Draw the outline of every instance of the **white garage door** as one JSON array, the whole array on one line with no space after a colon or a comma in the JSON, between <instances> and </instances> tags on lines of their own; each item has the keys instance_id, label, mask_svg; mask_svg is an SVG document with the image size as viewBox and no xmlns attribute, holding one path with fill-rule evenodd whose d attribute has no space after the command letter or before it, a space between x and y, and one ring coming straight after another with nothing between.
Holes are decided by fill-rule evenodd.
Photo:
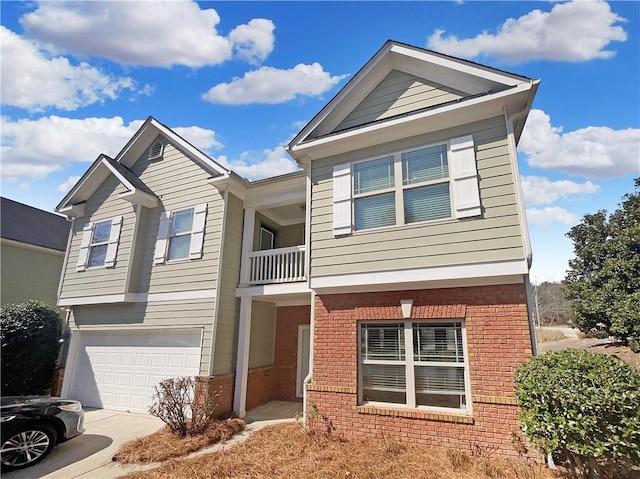
<instances>
[{"instance_id":1,"label":"white garage door","mask_svg":"<svg viewBox=\"0 0 640 479\"><path fill-rule=\"evenodd\" d=\"M168 377L193 376L199 373L201 349L201 330L177 331L159 331L116 333L107 332L93 333L82 333L69 392L69 397L80 401L86 406L142 413L148 413L148 409L151 404L155 384Z\"/></svg>"}]
</instances>

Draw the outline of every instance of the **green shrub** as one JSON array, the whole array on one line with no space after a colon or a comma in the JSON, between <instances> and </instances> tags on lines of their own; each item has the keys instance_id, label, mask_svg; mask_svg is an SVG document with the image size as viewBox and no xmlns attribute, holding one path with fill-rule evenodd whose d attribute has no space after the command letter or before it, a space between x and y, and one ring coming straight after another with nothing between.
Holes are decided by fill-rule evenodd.
<instances>
[{"instance_id":1,"label":"green shrub","mask_svg":"<svg viewBox=\"0 0 640 479\"><path fill-rule=\"evenodd\" d=\"M578 468L585 477L596 476L609 469L630 464L640 464L640 371L615 357L578 350L567 350L545 354L532 358L518 369L515 376L516 393L521 409L520 418L525 432L530 441L546 454L552 453L569 464L574 471Z\"/></svg>"},{"instance_id":2,"label":"green shrub","mask_svg":"<svg viewBox=\"0 0 640 479\"><path fill-rule=\"evenodd\" d=\"M58 312L42 302L31 300L22 303L5 305L0 309L0 340L2 357L1 368L1 392L2 396L13 395L33 395L42 394L51 386L55 364L60 346L60 340L62 329L62 321Z\"/></svg>"}]
</instances>

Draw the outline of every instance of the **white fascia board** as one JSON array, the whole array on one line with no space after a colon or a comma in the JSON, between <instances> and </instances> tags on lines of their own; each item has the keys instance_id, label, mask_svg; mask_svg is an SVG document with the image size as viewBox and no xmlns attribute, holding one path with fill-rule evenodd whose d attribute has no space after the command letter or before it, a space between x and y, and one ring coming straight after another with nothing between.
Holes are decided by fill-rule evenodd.
<instances>
[{"instance_id":1,"label":"white fascia board","mask_svg":"<svg viewBox=\"0 0 640 479\"><path fill-rule=\"evenodd\" d=\"M117 303L135 303L192 300L203 299L216 299L216 289L206 289L204 290L195 290L159 293L130 293L106 295L99 295L78 297L64 298L58 300L58 306L70 306Z\"/></svg>"},{"instance_id":2,"label":"white fascia board","mask_svg":"<svg viewBox=\"0 0 640 479\"><path fill-rule=\"evenodd\" d=\"M264 191L256 192L249 191L245 203L245 207L251 207L259 209L273 208L288 205L302 203L306 202L306 185L301 189L298 188L291 191L284 191L275 189L275 188L270 191Z\"/></svg>"},{"instance_id":3,"label":"white fascia board","mask_svg":"<svg viewBox=\"0 0 640 479\"><path fill-rule=\"evenodd\" d=\"M128 192L120 194L119 198L129 202L133 204L139 204L148 208L153 208L157 206L158 202L158 198L138 190L134 188L134 189Z\"/></svg>"},{"instance_id":4,"label":"white fascia board","mask_svg":"<svg viewBox=\"0 0 640 479\"><path fill-rule=\"evenodd\" d=\"M226 175L228 171L201 151L171 130L152 118L150 123L157 128L163 135L180 145L180 147L193 156L193 158L210 169L217 172L221 175Z\"/></svg>"},{"instance_id":5,"label":"white fascia board","mask_svg":"<svg viewBox=\"0 0 640 479\"><path fill-rule=\"evenodd\" d=\"M209 179L208 182L210 184L221 192L228 191L243 200L245 199L247 195L248 181L231 171L228 171L223 175Z\"/></svg>"},{"instance_id":6,"label":"white fascia board","mask_svg":"<svg viewBox=\"0 0 640 479\"><path fill-rule=\"evenodd\" d=\"M109 169L104 170L104 155L100 155L89 168L82 177L56 207L56 211L70 216L74 216L78 217L73 209L76 204L86 201L95 191L108 175ZM83 209L82 214L85 214Z\"/></svg>"},{"instance_id":7,"label":"white fascia board","mask_svg":"<svg viewBox=\"0 0 640 479\"><path fill-rule=\"evenodd\" d=\"M140 157L143 152L157 135L161 134L174 143L187 153L197 162L209 169L222 175L226 174L227 170L206 155L169 128L159 122L154 117L149 117L136 133L129 141L116 157L116 161L130 168Z\"/></svg>"},{"instance_id":8,"label":"white fascia board","mask_svg":"<svg viewBox=\"0 0 640 479\"><path fill-rule=\"evenodd\" d=\"M261 296L282 295L304 293L311 293L307 281L300 281L302 282L275 284L260 285L236 288L235 297L257 296Z\"/></svg>"},{"instance_id":9,"label":"white fascia board","mask_svg":"<svg viewBox=\"0 0 640 479\"><path fill-rule=\"evenodd\" d=\"M392 53L415 59L425 64L434 64L448 69L454 71L463 73L473 77L479 77L492 82L503 84L509 86L514 86L523 82L528 82L524 77L517 75L499 71L492 68L478 64L473 64L464 60L440 55L436 53L412 48L404 45L394 44L391 48Z\"/></svg>"},{"instance_id":10,"label":"white fascia board","mask_svg":"<svg viewBox=\"0 0 640 479\"><path fill-rule=\"evenodd\" d=\"M290 152L295 157L303 157L311 160L342 153L380 143L382 141L392 141L479 120L493 116L504 116L504 105L512 96L525 93L531 88L531 84L527 83L507 90L430 110L392 119L312 140L296 146Z\"/></svg>"},{"instance_id":11,"label":"white fascia board","mask_svg":"<svg viewBox=\"0 0 640 479\"><path fill-rule=\"evenodd\" d=\"M526 259L508 261L459 265L405 270L314 277L310 279L310 288L318 293L333 294L338 292L377 291L411 289L426 289L446 287L442 285L466 286L484 284L500 284L506 280L521 282L529 270ZM498 283L486 283L492 279Z\"/></svg>"},{"instance_id":12,"label":"white fascia board","mask_svg":"<svg viewBox=\"0 0 640 479\"><path fill-rule=\"evenodd\" d=\"M79 218L84 216L85 214L86 203L81 203L73 204L60 208L59 206L56 211L69 217Z\"/></svg>"}]
</instances>

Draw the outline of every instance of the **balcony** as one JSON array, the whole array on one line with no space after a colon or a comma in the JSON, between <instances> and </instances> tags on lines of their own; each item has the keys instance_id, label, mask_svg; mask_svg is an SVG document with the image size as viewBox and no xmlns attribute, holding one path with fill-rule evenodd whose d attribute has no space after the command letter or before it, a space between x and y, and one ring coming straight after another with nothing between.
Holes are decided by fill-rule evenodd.
<instances>
[{"instance_id":1,"label":"balcony","mask_svg":"<svg viewBox=\"0 0 640 479\"><path fill-rule=\"evenodd\" d=\"M305 261L305 245L250 252L249 254L249 274L248 285L258 285L299 282L306 280Z\"/></svg>"}]
</instances>

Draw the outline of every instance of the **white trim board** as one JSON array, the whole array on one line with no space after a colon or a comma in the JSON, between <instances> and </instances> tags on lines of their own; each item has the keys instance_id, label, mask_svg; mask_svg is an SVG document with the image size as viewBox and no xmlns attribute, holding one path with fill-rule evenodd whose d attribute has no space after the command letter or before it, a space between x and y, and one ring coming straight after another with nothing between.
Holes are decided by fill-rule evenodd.
<instances>
[{"instance_id":1,"label":"white trim board","mask_svg":"<svg viewBox=\"0 0 640 479\"><path fill-rule=\"evenodd\" d=\"M431 289L447 287L459 287L502 284L518 284L523 283L523 276L529 274L526 259L494 263L486 263L392 271L328 276L311 278L310 286L316 293L331 294L343 292L384 291L412 289Z\"/></svg>"},{"instance_id":2,"label":"white trim board","mask_svg":"<svg viewBox=\"0 0 640 479\"><path fill-rule=\"evenodd\" d=\"M100 295L77 297L58 299L58 306L68 306L98 304L117 303L132 303L149 302L176 301L200 299L215 299L217 295L215 289L207 289L203 290L181 291L174 292L154 293L129 293L106 295Z\"/></svg>"}]
</instances>

